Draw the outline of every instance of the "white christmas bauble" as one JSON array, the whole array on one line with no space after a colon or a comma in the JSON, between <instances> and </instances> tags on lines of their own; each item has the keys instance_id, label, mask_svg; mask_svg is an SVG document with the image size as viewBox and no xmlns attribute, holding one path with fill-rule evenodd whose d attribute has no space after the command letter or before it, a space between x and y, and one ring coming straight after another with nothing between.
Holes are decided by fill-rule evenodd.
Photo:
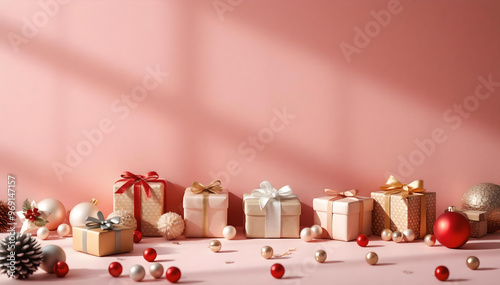
<instances>
[{"instance_id":1,"label":"white christmas bauble","mask_svg":"<svg viewBox=\"0 0 500 285\"><path fill-rule=\"evenodd\" d=\"M44 226L45 227L40 227L37 231L37 237L43 240L47 239L49 235L50 232L49 232L48 228Z\"/></svg>"},{"instance_id":2,"label":"white christmas bauble","mask_svg":"<svg viewBox=\"0 0 500 285\"><path fill-rule=\"evenodd\" d=\"M410 242L414 241L415 237L415 235L414 231L410 229L407 229L403 231L403 237L406 242Z\"/></svg>"},{"instance_id":3,"label":"white christmas bauble","mask_svg":"<svg viewBox=\"0 0 500 285\"><path fill-rule=\"evenodd\" d=\"M40 211L44 211L49 214L47 218L48 222L44 225L50 230L54 230L62 223L63 223L66 218L66 210L63 204L59 200L50 198L40 201L37 206Z\"/></svg>"},{"instance_id":4,"label":"white christmas bauble","mask_svg":"<svg viewBox=\"0 0 500 285\"><path fill-rule=\"evenodd\" d=\"M151 264L149 269L151 276L152 276L156 279L158 279L162 277L164 270L163 266L159 263L154 263L152 264Z\"/></svg>"},{"instance_id":5,"label":"white christmas bauble","mask_svg":"<svg viewBox=\"0 0 500 285\"><path fill-rule=\"evenodd\" d=\"M69 218L70 224L72 227L85 226L85 221L88 217L92 217L97 218L97 212L99 211L98 207L94 203L88 202L85 202L78 204L71 210Z\"/></svg>"},{"instance_id":6,"label":"white christmas bauble","mask_svg":"<svg viewBox=\"0 0 500 285\"><path fill-rule=\"evenodd\" d=\"M229 225L225 227L224 226L222 233L225 239L231 240L232 239L236 236L237 232L234 226Z\"/></svg>"},{"instance_id":7,"label":"white christmas bauble","mask_svg":"<svg viewBox=\"0 0 500 285\"><path fill-rule=\"evenodd\" d=\"M311 229L312 228L305 228L301 230L300 234L300 238L305 241L308 242L312 240L313 238L313 233Z\"/></svg>"},{"instance_id":8,"label":"white christmas bauble","mask_svg":"<svg viewBox=\"0 0 500 285\"><path fill-rule=\"evenodd\" d=\"M135 265L134 265L130 268L129 275L131 279L137 282L141 281L145 276L145 270L143 266L137 264Z\"/></svg>"},{"instance_id":9,"label":"white christmas bauble","mask_svg":"<svg viewBox=\"0 0 500 285\"><path fill-rule=\"evenodd\" d=\"M313 233L313 238L321 238L322 234L323 234L323 230L321 226L317 225L313 225L311 228L311 229Z\"/></svg>"},{"instance_id":10,"label":"white christmas bauble","mask_svg":"<svg viewBox=\"0 0 500 285\"><path fill-rule=\"evenodd\" d=\"M69 235L71 231L71 227L67 224L62 223L64 224L59 225L57 229L57 232L60 237L65 237Z\"/></svg>"}]
</instances>

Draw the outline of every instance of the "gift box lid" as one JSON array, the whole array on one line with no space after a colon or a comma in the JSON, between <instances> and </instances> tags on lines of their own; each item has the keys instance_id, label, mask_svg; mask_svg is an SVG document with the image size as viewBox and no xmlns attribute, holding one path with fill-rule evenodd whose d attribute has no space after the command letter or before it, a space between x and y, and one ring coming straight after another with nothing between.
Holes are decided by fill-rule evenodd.
<instances>
[{"instance_id":1,"label":"gift box lid","mask_svg":"<svg viewBox=\"0 0 500 285\"><path fill-rule=\"evenodd\" d=\"M191 187L187 187L185 191L183 199L183 207L186 208L202 209L203 205L203 194L195 194L191 191ZM228 194L226 190L221 191L223 192L217 194L211 193L208 196L208 208L228 208Z\"/></svg>"},{"instance_id":2,"label":"gift box lid","mask_svg":"<svg viewBox=\"0 0 500 285\"><path fill-rule=\"evenodd\" d=\"M333 201L332 213L336 214L340 214L345 215L359 213L360 209L360 202L362 202L364 207L364 211L373 211L373 199L366 197L348 197ZM313 198L313 211L327 212L328 202L332 197L330 196L323 196L325 197Z\"/></svg>"},{"instance_id":3,"label":"gift box lid","mask_svg":"<svg viewBox=\"0 0 500 285\"><path fill-rule=\"evenodd\" d=\"M244 211L246 215L257 216L263 216L267 213L265 209L260 210L259 198L251 198L251 194L245 193L243 197L243 203ZM301 204L297 197L292 199L285 199L281 200L281 215L301 215Z\"/></svg>"},{"instance_id":4,"label":"gift box lid","mask_svg":"<svg viewBox=\"0 0 500 285\"><path fill-rule=\"evenodd\" d=\"M467 216L467 217L469 220L474 221L482 221L487 219L487 212L483 211L467 210L462 212Z\"/></svg>"}]
</instances>

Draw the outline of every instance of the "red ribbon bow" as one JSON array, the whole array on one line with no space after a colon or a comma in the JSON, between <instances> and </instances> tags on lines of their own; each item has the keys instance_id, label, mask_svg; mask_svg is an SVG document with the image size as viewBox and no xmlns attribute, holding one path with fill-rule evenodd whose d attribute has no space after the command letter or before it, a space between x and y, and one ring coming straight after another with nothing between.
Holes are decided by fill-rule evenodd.
<instances>
[{"instance_id":1,"label":"red ribbon bow","mask_svg":"<svg viewBox=\"0 0 500 285\"><path fill-rule=\"evenodd\" d=\"M134 184L134 215L137 221L137 230L141 232L141 186L143 188L147 198L151 198L151 188L148 182L156 182L159 177L159 175L154 171L149 172L145 175L137 175L127 171L121 174L122 179L117 181L125 181L125 183L114 193L118 194L122 194Z\"/></svg>"}]
</instances>

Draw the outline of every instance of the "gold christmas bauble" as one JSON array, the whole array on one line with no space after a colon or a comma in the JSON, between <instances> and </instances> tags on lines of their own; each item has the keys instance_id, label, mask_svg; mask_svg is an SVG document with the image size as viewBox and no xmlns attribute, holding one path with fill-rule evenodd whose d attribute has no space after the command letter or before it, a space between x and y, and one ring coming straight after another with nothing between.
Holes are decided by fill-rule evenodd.
<instances>
[{"instance_id":1,"label":"gold christmas bauble","mask_svg":"<svg viewBox=\"0 0 500 285\"><path fill-rule=\"evenodd\" d=\"M326 261L327 257L327 253L323 250L318 250L316 251L315 252L315 260L319 263L324 263Z\"/></svg>"},{"instance_id":2,"label":"gold christmas bauble","mask_svg":"<svg viewBox=\"0 0 500 285\"><path fill-rule=\"evenodd\" d=\"M471 187L462 197L462 208L465 210L469 210L488 211L488 233L492 233L498 231L500 228L500 186L492 183L481 183Z\"/></svg>"},{"instance_id":3,"label":"gold christmas bauble","mask_svg":"<svg viewBox=\"0 0 500 285\"><path fill-rule=\"evenodd\" d=\"M367 253L365 258L367 263L371 265L373 265L377 264L378 260L378 255L374 252L371 252Z\"/></svg>"},{"instance_id":4,"label":"gold christmas bauble","mask_svg":"<svg viewBox=\"0 0 500 285\"><path fill-rule=\"evenodd\" d=\"M273 255L273 248L269 246L263 246L261 250L261 254L263 258L268 259L272 257Z\"/></svg>"},{"instance_id":5,"label":"gold christmas bauble","mask_svg":"<svg viewBox=\"0 0 500 285\"><path fill-rule=\"evenodd\" d=\"M214 240L210 241L209 247L212 252L219 252L222 246L221 242L218 240Z\"/></svg>"},{"instance_id":6,"label":"gold christmas bauble","mask_svg":"<svg viewBox=\"0 0 500 285\"><path fill-rule=\"evenodd\" d=\"M469 256L466 261L467 266L471 269L474 270L475 270L479 267L480 263L479 259L477 257L473 256Z\"/></svg>"}]
</instances>

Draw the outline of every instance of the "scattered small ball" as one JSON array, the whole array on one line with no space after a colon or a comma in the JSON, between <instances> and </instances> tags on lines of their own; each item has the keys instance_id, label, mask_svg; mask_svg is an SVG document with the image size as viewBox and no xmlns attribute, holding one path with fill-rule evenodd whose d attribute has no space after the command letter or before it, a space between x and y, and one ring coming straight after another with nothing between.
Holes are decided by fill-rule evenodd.
<instances>
[{"instance_id":1,"label":"scattered small ball","mask_svg":"<svg viewBox=\"0 0 500 285\"><path fill-rule=\"evenodd\" d=\"M310 242L313 238L313 233L311 229L312 228L303 228L300 233L300 237L303 241Z\"/></svg>"},{"instance_id":2,"label":"scattered small ball","mask_svg":"<svg viewBox=\"0 0 500 285\"><path fill-rule=\"evenodd\" d=\"M278 263L276 263L272 265L270 271L272 276L277 279L281 279L283 276L285 272L285 269L282 264Z\"/></svg>"},{"instance_id":3,"label":"scattered small ball","mask_svg":"<svg viewBox=\"0 0 500 285\"><path fill-rule=\"evenodd\" d=\"M60 237L65 237L69 235L71 231L71 227L67 224L63 224L65 223L61 224L57 227L57 232Z\"/></svg>"},{"instance_id":4,"label":"scattered small ball","mask_svg":"<svg viewBox=\"0 0 500 285\"><path fill-rule=\"evenodd\" d=\"M478 258L474 256L469 256L466 261L467 266L468 266L470 269L475 270L480 266L480 262Z\"/></svg>"},{"instance_id":5,"label":"scattered small ball","mask_svg":"<svg viewBox=\"0 0 500 285\"><path fill-rule=\"evenodd\" d=\"M139 243L142 239L142 233L140 231L136 230L134 230L133 235L133 239L134 243Z\"/></svg>"},{"instance_id":6,"label":"scattered small ball","mask_svg":"<svg viewBox=\"0 0 500 285\"><path fill-rule=\"evenodd\" d=\"M424 242L427 246L431 246L435 245L436 241L436 239L434 235L432 234L427 234L424 238Z\"/></svg>"},{"instance_id":7,"label":"scattered small ball","mask_svg":"<svg viewBox=\"0 0 500 285\"><path fill-rule=\"evenodd\" d=\"M269 246L265 246L261 248L261 253L262 257L266 259L270 259L273 255L273 248Z\"/></svg>"},{"instance_id":8,"label":"scattered small ball","mask_svg":"<svg viewBox=\"0 0 500 285\"><path fill-rule=\"evenodd\" d=\"M236 236L237 232L234 226L229 225L225 227L224 226L222 234L224 238L228 240L230 240L234 238Z\"/></svg>"},{"instance_id":9,"label":"scattered small ball","mask_svg":"<svg viewBox=\"0 0 500 285\"><path fill-rule=\"evenodd\" d=\"M178 214L173 212L164 213L160 218L157 223L157 227L159 231L165 239L170 240L174 239L180 236L184 231L185 227L185 223L183 218Z\"/></svg>"},{"instance_id":10,"label":"scattered small ball","mask_svg":"<svg viewBox=\"0 0 500 285\"><path fill-rule=\"evenodd\" d=\"M311 228L313 234L313 238L318 239L322 237L323 231L322 227L318 225L313 225Z\"/></svg>"},{"instance_id":11,"label":"scattered small ball","mask_svg":"<svg viewBox=\"0 0 500 285\"><path fill-rule=\"evenodd\" d=\"M149 268L149 271L151 275L152 276L156 279L158 279L162 277L164 270L163 266L159 263L156 262L156 263L151 264Z\"/></svg>"},{"instance_id":12,"label":"scattered small ball","mask_svg":"<svg viewBox=\"0 0 500 285\"><path fill-rule=\"evenodd\" d=\"M40 265L40 267L44 270L49 273L53 273L54 267L54 266L58 261L62 261L65 262L66 260L66 255L63 249L60 247L56 245L51 244L46 246L42 248L42 261Z\"/></svg>"},{"instance_id":13,"label":"scattered small ball","mask_svg":"<svg viewBox=\"0 0 500 285\"><path fill-rule=\"evenodd\" d=\"M324 263L326 261L327 257L327 253L323 250L318 250L316 251L315 252L315 256L314 254L315 260L319 263Z\"/></svg>"},{"instance_id":14,"label":"scattered small ball","mask_svg":"<svg viewBox=\"0 0 500 285\"><path fill-rule=\"evenodd\" d=\"M108 215L107 219L110 219L114 217L120 217L120 221L119 224L133 229L135 230L137 227L137 221L134 215L131 213L125 210L117 210Z\"/></svg>"},{"instance_id":15,"label":"scattered small ball","mask_svg":"<svg viewBox=\"0 0 500 285\"><path fill-rule=\"evenodd\" d=\"M130 278L135 281L138 282L143 280L145 276L145 270L143 266L136 264L131 267L129 273Z\"/></svg>"},{"instance_id":16,"label":"scattered small ball","mask_svg":"<svg viewBox=\"0 0 500 285\"><path fill-rule=\"evenodd\" d=\"M416 236L415 237L415 233L414 231L410 229L407 229L403 231L403 235L404 241L409 242L415 241L414 240Z\"/></svg>"},{"instance_id":17,"label":"scattered small ball","mask_svg":"<svg viewBox=\"0 0 500 285\"><path fill-rule=\"evenodd\" d=\"M385 241L389 241L393 238L392 237L393 232L389 229L384 229L381 233L381 239Z\"/></svg>"},{"instance_id":18,"label":"scattered small ball","mask_svg":"<svg viewBox=\"0 0 500 285\"><path fill-rule=\"evenodd\" d=\"M394 231L392 235L392 238L394 242L399 243L403 240L403 234L399 231Z\"/></svg>"},{"instance_id":19,"label":"scattered small ball","mask_svg":"<svg viewBox=\"0 0 500 285\"><path fill-rule=\"evenodd\" d=\"M37 231L37 237L43 240L47 239L50 233L50 232L47 227L40 227Z\"/></svg>"},{"instance_id":20,"label":"scattered small ball","mask_svg":"<svg viewBox=\"0 0 500 285\"><path fill-rule=\"evenodd\" d=\"M358 236L356 242L357 240L357 244L361 247L366 247L368 245L369 241L368 237L366 235L362 234Z\"/></svg>"},{"instance_id":21,"label":"scattered small ball","mask_svg":"<svg viewBox=\"0 0 500 285\"><path fill-rule=\"evenodd\" d=\"M122 265L118 262L113 262L109 264L108 271L111 276L116 277L120 276L123 270Z\"/></svg>"},{"instance_id":22,"label":"scattered small ball","mask_svg":"<svg viewBox=\"0 0 500 285\"><path fill-rule=\"evenodd\" d=\"M447 267L445 266L437 266L435 270L435 275L438 280L443 281L447 280L449 276L449 271Z\"/></svg>"},{"instance_id":23,"label":"scattered small ball","mask_svg":"<svg viewBox=\"0 0 500 285\"><path fill-rule=\"evenodd\" d=\"M218 240L212 240L211 242L210 240L209 247L212 252L219 252L222 247L222 245L220 241Z\"/></svg>"},{"instance_id":24,"label":"scattered small ball","mask_svg":"<svg viewBox=\"0 0 500 285\"><path fill-rule=\"evenodd\" d=\"M67 262L59 261L54 266L53 270L56 276L60 277L64 277L69 271L69 266L65 263Z\"/></svg>"},{"instance_id":25,"label":"scattered small ball","mask_svg":"<svg viewBox=\"0 0 500 285\"><path fill-rule=\"evenodd\" d=\"M374 252L371 252L367 253L365 258L367 263L371 265L373 265L377 264L378 260L378 255Z\"/></svg>"},{"instance_id":26,"label":"scattered small ball","mask_svg":"<svg viewBox=\"0 0 500 285\"><path fill-rule=\"evenodd\" d=\"M156 258L157 257L157 253L155 249L153 248L146 248L148 249L144 250L143 255L144 259L149 262L153 262Z\"/></svg>"},{"instance_id":27,"label":"scattered small ball","mask_svg":"<svg viewBox=\"0 0 500 285\"><path fill-rule=\"evenodd\" d=\"M167 269L166 274L166 278L169 282L174 283L176 283L181 277L181 272L179 268L175 267L171 267Z\"/></svg>"}]
</instances>

